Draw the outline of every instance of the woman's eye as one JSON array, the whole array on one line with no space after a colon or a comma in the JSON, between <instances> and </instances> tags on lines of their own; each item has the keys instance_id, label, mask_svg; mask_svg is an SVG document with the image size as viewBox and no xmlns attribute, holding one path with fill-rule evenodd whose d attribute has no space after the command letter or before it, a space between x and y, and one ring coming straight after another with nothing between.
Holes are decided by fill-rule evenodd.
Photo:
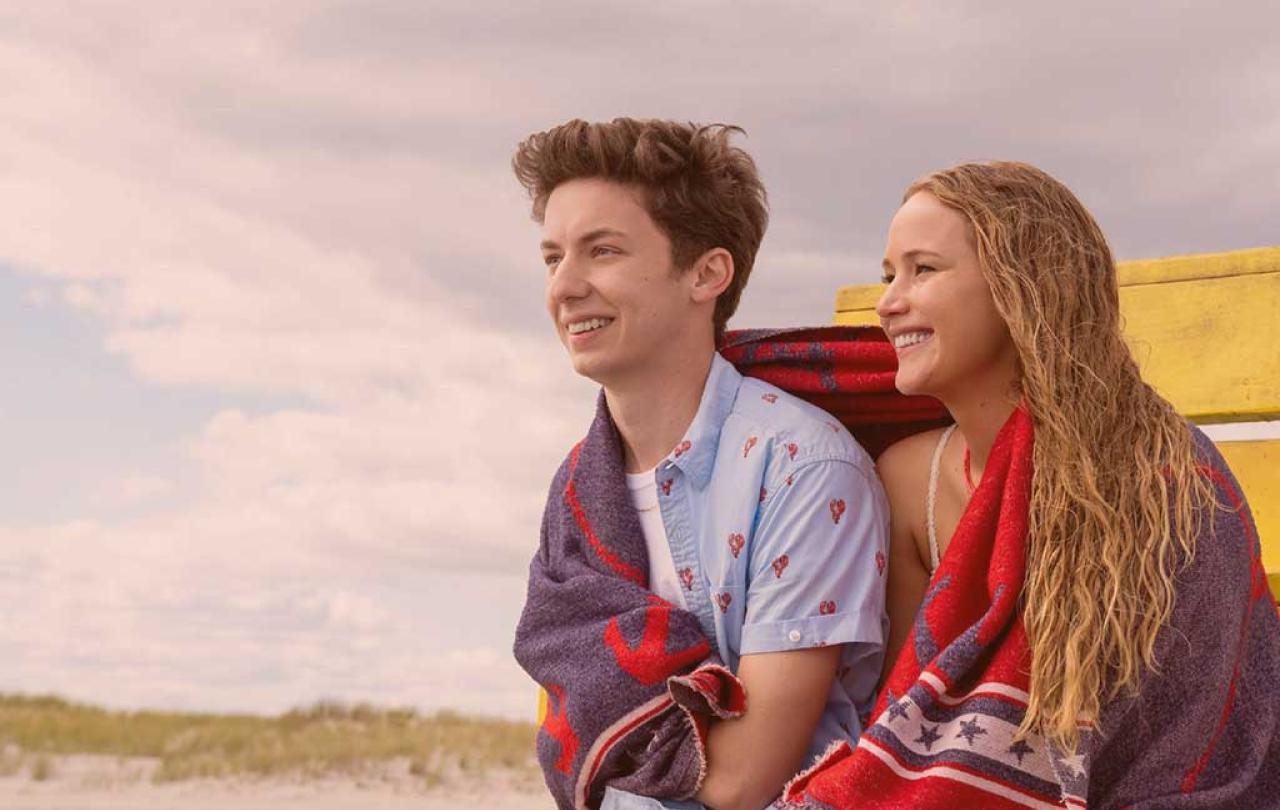
<instances>
[{"instance_id":1,"label":"woman's eye","mask_svg":"<svg viewBox=\"0 0 1280 810\"><path fill-rule=\"evenodd\" d=\"M894 275L885 273L881 277L881 283L887 285L891 284L894 280Z\"/></svg>"},{"instance_id":2,"label":"woman's eye","mask_svg":"<svg viewBox=\"0 0 1280 810\"><path fill-rule=\"evenodd\" d=\"M916 266L916 273L927 272L932 272L936 269L929 265L920 264Z\"/></svg>"}]
</instances>

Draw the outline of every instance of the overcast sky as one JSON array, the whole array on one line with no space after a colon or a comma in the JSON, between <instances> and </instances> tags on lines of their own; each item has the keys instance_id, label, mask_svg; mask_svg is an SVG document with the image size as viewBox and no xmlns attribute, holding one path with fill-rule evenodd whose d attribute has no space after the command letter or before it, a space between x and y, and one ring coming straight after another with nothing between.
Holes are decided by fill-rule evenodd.
<instances>
[{"instance_id":1,"label":"overcast sky","mask_svg":"<svg viewBox=\"0 0 1280 810\"><path fill-rule=\"evenodd\" d=\"M966 159L1030 160L1067 182L1094 211L1121 259L1280 244L1280 13L1274 3L863 3L390 2L39 2L0 8L0 488L0 690L53 692L114 706L276 711L324 697L533 717L535 694L508 653L549 477L591 418L593 386L573 377L543 311L538 234L508 163L522 136L572 117L654 116L742 125L771 195L772 223L735 326L829 321L836 286L875 280L884 231L903 187L920 173Z\"/></svg>"}]
</instances>

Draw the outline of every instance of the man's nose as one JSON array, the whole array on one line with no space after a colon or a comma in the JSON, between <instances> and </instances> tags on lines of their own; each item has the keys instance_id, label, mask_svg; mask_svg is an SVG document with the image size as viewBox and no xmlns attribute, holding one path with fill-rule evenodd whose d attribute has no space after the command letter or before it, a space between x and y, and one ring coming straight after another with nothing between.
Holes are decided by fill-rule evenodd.
<instances>
[{"instance_id":1,"label":"man's nose","mask_svg":"<svg viewBox=\"0 0 1280 810\"><path fill-rule=\"evenodd\" d=\"M559 302L585 297L590 290L582 264L573 256L565 255L557 264L549 279L548 294L552 301Z\"/></svg>"}]
</instances>

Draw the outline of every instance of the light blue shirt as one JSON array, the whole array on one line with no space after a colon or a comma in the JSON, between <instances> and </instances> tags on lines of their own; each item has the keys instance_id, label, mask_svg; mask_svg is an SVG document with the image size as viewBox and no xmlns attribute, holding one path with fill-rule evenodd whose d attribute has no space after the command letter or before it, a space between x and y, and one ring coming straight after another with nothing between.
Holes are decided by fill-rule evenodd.
<instances>
[{"instance_id":1,"label":"light blue shirt","mask_svg":"<svg viewBox=\"0 0 1280 810\"><path fill-rule=\"evenodd\" d=\"M654 469L663 522L686 601L726 664L735 672L743 655L844 644L838 675L809 749L807 765L836 740L856 741L862 729L859 714L870 710L881 667L886 632L885 585L888 530L888 504L870 457L835 419L822 410L755 378L745 378L717 353L713 359L696 416L678 447ZM609 789L601 808L699 808L692 802L660 802Z\"/></svg>"}]
</instances>

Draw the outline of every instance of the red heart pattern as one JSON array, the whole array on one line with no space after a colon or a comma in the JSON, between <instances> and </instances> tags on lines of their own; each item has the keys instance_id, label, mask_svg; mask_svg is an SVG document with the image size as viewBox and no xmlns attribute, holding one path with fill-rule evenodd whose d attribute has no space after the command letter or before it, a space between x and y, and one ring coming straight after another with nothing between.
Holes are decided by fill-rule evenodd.
<instances>
[{"instance_id":1,"label":"red heart pattern","mask_svg":"<svg viewBox=\"0 0 1280 810\"><path fill-rule=\"evenodd\" d=\"M660 483L662 492L664 496L669 496L670 494L673 482L674 479L668 479Z\"/></svg>"},{"instance_id":2,"label":"red heart pattern","mask_svg":"<svg viewBox=\"0 0 1280 810\"><path fill-rule=\"evenodd\" d=\"M829 503L829 507L831 514L834 523L838 525L841 517L846 512L846 505L844 499L832 499Z\"/></svg>"},{"instance_id":3,"label":"red heart pattern","mask_svg":"<svg viewBox=\"0 0 1280 810\"><path fill-rule=\"evenodd\" d=\"M759 498L759 503L763 503L767 497L767 488L762 487L760 491Z\"/></svg>"},{"instance_id":4,"label":"red heart pattern","mask_svg":"<svg viewBox=\"0 0 1280 810\"><path fill-rule=\"evenodd\" d=\"M679 576L686 590L691 591L693 582L693 573L691 568L686 567L680 570Z\"/></svg>"},{"instance_id":5,"label":"red heart pattern","mask_svg":"<svg viewBox=\"0 0 1280 810\"><path fill-rule=\"evenodd\" d=\"M875 556L875 560L879 575L883 576L887 563L886 557L883 552L878 550Z\"/></svg>"},{"instance_id":6,"label":"red heart pattern","mask_svg":"<svg viewBox=\"0 0 1280 810\"><path fill-rule=\"evenodd\" d=\"M772 566L774 573L775 571L776 578L780 578L789 564L789 555L784 554L773 561Z\"/></svg>"},{"instance_id":7,"label":"red heart pattern","mask_svg":"<svg viewBox=\"0 0 1280 810\"><path fill-rule=\"evenodd\" d=\"M776 394L770 393L766 393L762 395L762 400L770 404L776 403L777 399Z\"/></svg>"},{"instance_id":8,"label":"red heart pattern","mask_svg":"<svg viewBox=\"0 0 1280 810\"><path fill-rule=\"evenodd\" d=\"M757 436L751 436L746 440L743 452L743 457L746 458L753 447L757 444L758 440Z\"/></svg>"},{"instance_id":9,"label":"red heart pattern","mask_svg":"<svg viewBox=\"0 0 1280 810\"><path fill-rule=\"evenodd\" d=\"M825 600L820 603L819 612L822 615L830 615L835 613L836 609L836 602L831 600Z\"/></svg>"},{"instance_id":10,"label":"red heart pattern","mask_svg":"<svg viewBox=\"0 0 1280 810\"><path fill-rule=\"evenodd\" d=\"M734 558L737 559L745 544L745 539L741 533L733 533L728 536L728 544L732 553Z\"/></svg>"},{"instance_id":11,"label":"red heart pattern","mask_svg":"<svg viewBox=\"0 0 1280 810\"><path fill-rule=\"evenodd\" d=\"M732 595L727 592L722 592L717 595L716 601L722 613L727 613L727 611L732 602Z\"/></svg>"},{"instance_id":12,"label":"red heart pattern","mask_svg":"<svg viewBox=\"0 0 1280 810\"><path fill-rule=\"evenodd\" d=\"M673 458L679 458L691 448L691 442L688 440L684 440L673 450Z\"/></svg>"},{"instance_id":13,"label":"red heart pattern","mask_svg":"<svg viewBox=\"0 0 1280 810\"><path fill-rule=\"evenodd\" d=\"M786 448L790 459L794 460L796 456L798 450L798 446L794 443L787 443Z\"/></svg>"},{"instance_id":14,"label":"red heart pattern","mask_svg":"<svg viewBox=\"0 0 1280 810\"><path fill-rule=\"evenodd\" d=\"M791 486L793 483L793 475L788 475L786 482L787 486Z\"/></svg>"}]
</instances>

